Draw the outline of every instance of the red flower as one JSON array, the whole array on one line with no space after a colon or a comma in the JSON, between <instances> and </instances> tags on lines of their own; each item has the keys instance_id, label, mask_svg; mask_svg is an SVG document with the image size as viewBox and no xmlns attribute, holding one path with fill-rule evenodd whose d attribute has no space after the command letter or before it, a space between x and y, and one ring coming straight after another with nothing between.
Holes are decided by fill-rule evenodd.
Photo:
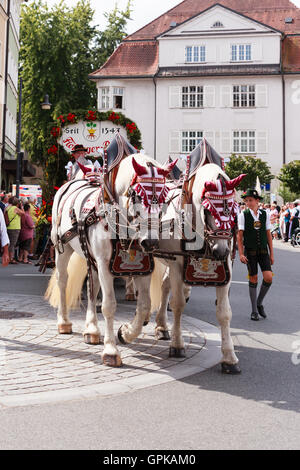
<instances>
[{"instance_id":1,"label":"red flower","mask_svg":"<svg viewBox=\"0 0 300 470\"><path fill-rule=\"evenodd\" d=\"M68 121L73 123L75 122L75 118L76 118L75 114L69 113L67 117L67 119Z\"/></svg>"},{"instance_id":2,"label":"red flower","mask_svg":"<svg viewBox=\"0 0 300 470\"><path fill-rule=\"evenodd\" d=\"M53 127L51 131L52 136L54 137L58 137L60 133L60 128L58 127Z\"/></svg>"},{"instance_id":3,"label":"red flower","mask_svg":"<svg viewBox=\"0 0 300 470\"><path fill-rule=\"evenodd\" d=\"M58 151L58 147L55 145L54 145L48 149L48 154L56 154Z\"/></svg>"},{"instance_id":4,"label":"red flower","mask_svg":"<svg viewBox=\"0 0 300 470\"><path fill-rule=\"evenodd\" d=\"M64 116L62 115L61 115L56 119L59 120L63 123L65 122Z\"/></svg>"},{"instance_id":5,"label":"red flower","mask_svg":"<svg viewBox=\"0 0 300 470\"><path fill-rule=\"evenodd\" d=\"M96 111L89 110L86 116L86 119L89 120L95 121L96 119Z\"/></svg>"},{"instance_id":6,"label":"red flower","mask_svg":"<svg viewBox=\"0 0 300 470\"><path fill-rule=\"evenodd\" d=\"M120 116L118 115L114 112L113 112L109 115L108 120L109 120L113 122L120 119Z\"/></svg>"},{"instance_id":7,"label":"red flower","mask_svg":"<svg viewBox=\"0 0 300 470\"><path fill-rule=\"evenodd\" d=\"M137 128L135 124L135 123L132 122L131 124L127 123L129 124L126 124L126 126L130 134L132 134Z\"/></svg>"}]
</instances>

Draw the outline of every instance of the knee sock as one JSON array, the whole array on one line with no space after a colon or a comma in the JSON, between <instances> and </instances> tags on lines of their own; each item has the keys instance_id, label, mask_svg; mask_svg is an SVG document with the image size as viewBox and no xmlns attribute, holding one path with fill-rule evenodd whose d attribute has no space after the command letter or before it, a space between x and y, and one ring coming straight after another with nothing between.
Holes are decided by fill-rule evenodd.
<instances>
[{"instance_id":1,"label":"knee sock","mask_svg":"<svg viewBox=\"0 0 300 470\"><path fill-rule=\"evenodd\" d=\"M257 283L253 283L249 282L249 291L252 308L252 312L254 312L258 313L257 310Z\"/></svg>"},{"instance_id":2,"label":"knee sock","mask_svg":"<svg viewBox=\"0 0 300 470\"><path fill-rule=\"evenodd\" d=\"M264 298L272 284L273 283L268 283L264 280L263 280L259 294L258 298L257 299L257 305L260 306L261 306Z\"/></svg>"}]
</instances>

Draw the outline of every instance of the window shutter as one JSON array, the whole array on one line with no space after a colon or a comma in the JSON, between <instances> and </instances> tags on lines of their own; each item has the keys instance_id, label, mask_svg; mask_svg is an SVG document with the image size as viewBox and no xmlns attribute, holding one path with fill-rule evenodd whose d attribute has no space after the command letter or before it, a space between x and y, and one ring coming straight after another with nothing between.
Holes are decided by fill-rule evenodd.
<instances>
[{"instance_id":1,"label":"window shutter","mask_svg":"<svg viewBox=\"0 0 300 470\"><path fill-rule=\"evenodd\" d=\"M181 153L181 132L179 131L174 130L170 132L169 141L169 149L170 153Z\"/></svg>"},{"instance_id":2,"label":"window shutter","mask_svg":"<svg viewBox=\"0 0 300 470\"><path fill-rule=\"evenodd\" d=\"M181 87L177 86L170 86L169 89L169 108L180 108L181 106Z\"/></svg>"},{"instance_id":3,"label":"window shutter","mask_svg":"<svg viewBox=\"0 0 300 470\"><path fill-rule=\"evenodd\" d=\"M203 136L213 148L215 144L214 139L215 141L214 136L214 131L204 131Z\"/></svg>"},{"instance_id":4,"label":"window shutter","mask_svg":"<svg viewBox=\"0 0 300 470\"><path fill-rule=\"evenodd\" d=\"M233 90L232 86L228 86L230 85L226 86L221 86L220 92L221 96L220 103L221 101L221 107L226 107L224 108L231 107L232 107L233 103Z\"/></svg>"},{"instance_id":5,"label":"window shutter","mask_svg":"<svg viewBox=\"0 0 300 470\"><path fill-rule=\"evenodd\" d=\"M231 46L230 46L227 44L220 46L220 62L223 63L227 63L231 61Z\"/></svg>"},{"instance_id":6,"label":"window shutter","mask_svg":"<svg viewBox=\"0 0 300 470\"><path fill-rule=\"evenodd\" d=\"M204 86L204 107L207 108L211 108L215 107L215 87L213 86Z\"/></svg>"},{"instance_id":7,"label":"window shutter","mask_svg":"<svg viewBox=\"0 0 300 470\"><path fill-rule=\"evenodd\" d=\"M256 107L267 107L268 105L268 89L267 85L256 85Z\"/></svg>"},{"instance_id":8,"label":"window shutter","mask_svg":"<svg viewBox=\"0 0 300 470\"><path fill-rule=\"evenodd\" d=\"M255 43L257 44L252 44L251 51L252 52L252 56L251 60L257 61L261 61L263 57L263 54L262 43Z\"/></svg>"},{"instance_id":9,"label":"window shutter","mask_svg":"<svg viewBox=\"0 0 300 470\"><path fill-rule=\"evenodd\" d=\"M213 63L215 63L217 60L217 53L216 46L208 45L210 46L206 46L206 62Z\"/></svg>"},{"instance_id":10,"label":"window shutter","mask_svg":"<svg viewBox=\"0 0 300 470\"><path fill-rule=\"evenodd\" d=\"M257 145L256 153L260 154L263 153L267 153L268 151L268 132L266 131L257 131L257 137L256 141Z\"/></svg>"},{"instance_id":11,"label":"window shutter","mask_svg":"<svg viewBox=\"0 0 300 470\"><path fill-rule=\"evenodd\" d=\"M230 154L232 152L231 141L231 132L229 131L222 131L221 134L221 152L226 154Z\"/></svg>"}]
</instances>

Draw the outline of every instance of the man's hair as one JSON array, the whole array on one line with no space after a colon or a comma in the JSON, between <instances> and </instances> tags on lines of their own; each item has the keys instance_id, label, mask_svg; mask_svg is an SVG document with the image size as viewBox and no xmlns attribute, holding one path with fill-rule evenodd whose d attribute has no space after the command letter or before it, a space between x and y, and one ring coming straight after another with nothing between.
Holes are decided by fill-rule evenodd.
<instances>
[{"instance_id":1,"label":"man's hair","mask_svg":"<svg viewBox=\"0 0 300 470\"><path fill-rule=\"evenodd\" d=\"M29 203L25 203L24 206L24 211L28 211L30 208L30 204Z\"/></svg>"}]
</instances>

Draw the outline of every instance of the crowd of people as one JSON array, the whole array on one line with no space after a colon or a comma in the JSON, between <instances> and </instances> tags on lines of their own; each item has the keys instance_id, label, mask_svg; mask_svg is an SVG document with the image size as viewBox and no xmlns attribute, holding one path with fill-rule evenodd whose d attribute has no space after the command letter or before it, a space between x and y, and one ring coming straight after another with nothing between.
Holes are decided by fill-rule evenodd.
<instances>
[{"instance_id":1,"label":"crowd of people","mask_svg":"<svg viewBox=\"0 0 300 470\"><path fill-rule=\"evenodd\" d=\"M280 240L285 243L292 241L292 236L296 229L299 228L300 204L297 200L293 202L287 202L280 207L275 200L272 204L263 203L263 202L259 204L259 209L262 209L266 211L270 218L271 226L271 232L273 239ZM245 208L245 204L241 202L240 209L242 212Z\"/></svg>"},{"instance_id":2,"label":"crowd of people","mask_svg":"<svg viewBox=\"0 0 300 470\"><path fill-rule=\"evenodd\" d=\"M35 242L35 228L37 220L36 213L36 199L32 197L28 198L18 198L10 194L2 194L0 197L0 208L4 217L9 241L8 253L9 255L9 264L17 264L21 263L26 264L32 264L32 260L36 257L34 256Z\"/></svg>"}]
</instances>

